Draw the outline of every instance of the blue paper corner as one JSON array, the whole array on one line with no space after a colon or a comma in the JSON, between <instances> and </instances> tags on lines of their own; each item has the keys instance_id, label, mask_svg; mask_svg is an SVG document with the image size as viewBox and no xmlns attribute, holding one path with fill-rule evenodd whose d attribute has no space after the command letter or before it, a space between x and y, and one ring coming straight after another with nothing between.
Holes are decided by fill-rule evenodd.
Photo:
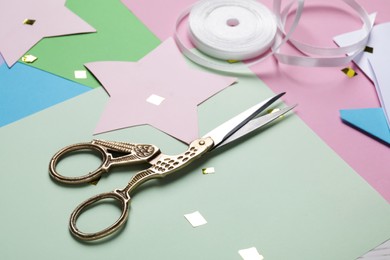
<instances>
[{"instance_id":1,"label":"blue paper corner","mask_svg":"<svg viewBox=\"0 0 390 260\"><path fill-rule=\"evenodd\" d=\"M342 120L349 125L375 138L388 144L390 144L390 130L388 125L386 119L384 112L382 108L366 108L362 109L350 109L340 110L340 115Z\"/></svg>"}]
</instances>

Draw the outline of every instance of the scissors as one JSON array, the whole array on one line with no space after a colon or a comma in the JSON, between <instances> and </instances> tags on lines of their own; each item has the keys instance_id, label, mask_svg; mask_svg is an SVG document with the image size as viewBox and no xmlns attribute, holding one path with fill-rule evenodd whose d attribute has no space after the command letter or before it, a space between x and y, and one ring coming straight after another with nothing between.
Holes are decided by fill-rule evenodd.
<instances>
[{"instance_id":1,"label":"scissors","mask_svg":"<svg viewBox=\"0 0 390 260\"><path fill-rule=\"evenodd\" d=\"M181 154L172 156L163 154L156 146L148 144L138 144L122 142L115 142L100 140L92 140L91 142L74 144L66 147L58 151L50 161L49 170L50 175L57 181L62 183L73 184L88 183L98 179L104 173L108 172L113 166L120 165L130 165L140 163L149 163L150 167L135 174L124 188L101 194L92 197L86 200L76 207L70 216L69 227L70 231L76 238L87 241L100 239L113 233L119 229L128 219L128 212L130 201L130 194L141 184L151 179L164 177L188 165L203 155L215 149L233 141L255 130L268 124L286 113L296 106L288 106L275 112L259 116L260 113L286 93L280 93L257 104L232 118L200 138L191 142L187 150ZM76 224L78 218L87 208L104 199L113 199L119 201L122 212L119 218L110 226L98 232L87 233L79 230ZM56 169L57 164L65 155L75 151L85 151L96 150L101 154L102 159L102 163L98 169L83 176L77 177L67 177L58 173ZM119 153L121 156L114 156Z\"/></svg>"}]
</instances>

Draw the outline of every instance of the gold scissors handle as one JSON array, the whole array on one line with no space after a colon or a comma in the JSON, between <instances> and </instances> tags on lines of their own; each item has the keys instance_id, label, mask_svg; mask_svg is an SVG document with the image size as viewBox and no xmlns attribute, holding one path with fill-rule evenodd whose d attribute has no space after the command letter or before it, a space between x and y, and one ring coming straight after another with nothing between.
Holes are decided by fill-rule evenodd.
<instances>
[{"instance_id":1,"label":"gold scissors handle","mask_svg":"<svg viewBox=\"0 0 390 260\"><path fill-rule=\"evenodd\" d=\"M125 188L121 189L117 189L111 192L99 194L81 203L71 214L69 225L70 231L73 235L82 240L96 240L107 236L113 233L121 227L126 221L128 217L128 212L130 201L130 195L133 190L141 184L151 179L160 178L164 177L171 173L176 171L189 164L208 151L213 147L213 140L208 137L196 140L191 143L188 150L179 155L171 156L160 154L151 161L152 166L145 170L139 172L133 176ZM110 226L100 231L92 233L86 233L79 230L76 223L79 216L86 210L93 205L104 199L114 199L120 202L120 207L122 212L119 218Z\"/></svg>"},{"instance_id":2,"label":"gold scissors handle","mask_svg":"<svg viewBox=\"0 0 390 260\"><path fill-rule=\"evenodd\" d=\"M52 158L49 165L49 173L55 180L62 183L73 184L88 183L97 179L104 173L108 172L111 167L117 165L122 165L142 163L148 162L158 155L160 151L156 146L147 144L137 144L122 142L116 142L101 140L93 140L90 142L75 144L65 147L57 152ZM57 172L57 165L60 161L60 160L75 151L80 151L87 152L96 151L100 154L102 161L101 165L97 169L82 176L72 177L64 176Z\"/></svg>"}]
</instances>

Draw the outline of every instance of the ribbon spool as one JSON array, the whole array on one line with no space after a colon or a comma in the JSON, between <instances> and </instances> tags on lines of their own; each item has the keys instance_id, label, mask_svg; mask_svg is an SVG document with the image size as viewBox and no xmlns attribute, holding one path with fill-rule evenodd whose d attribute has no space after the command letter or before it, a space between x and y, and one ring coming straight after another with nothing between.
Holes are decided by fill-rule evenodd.
<instances>
[{"instance_id":1,"label":"ribbon spool","mask_svg":"<svg viewBox=\"0 0 390 260\"><path fill-rule=\"evenodd\" d=\"M193 7L190 13L188 22L190 39L199 50L213 57L226 60L247 60L259 56L269 50L275 40L277 29L276 20L274 14L265 6L255 1L235 1L215 0L213 1L201 1Z\"/></svg>"},{"instance_id":2,"label":"ribbon spool","mask_svg":"<svg viewBox=\"0 0 390 260\"><path fill-rule=\"evenodd\" d=\"M179 48L185 56L194 62L205 67L217 70L231 72L239 72L243 70L242 64L228 64L226 60L250 61L245 63L250 66L260 62L272 55L276 57L279 62L292 65L311 67L331 67L345 65L364 50L373 26L373 21L362 7L354 0L342 0L358 14L363 23L364 34L360 40L348 46L337 48L324 48L308 45L292 39L291 36L298 24L304 8L304 0L293 1L281 10L281 0L273 0L273 12L258 1L252 0L201 0L185 11L179 17L176 24L176 31L174 37ZM178 34L179 27L188 16L188 34L191 41L200 52L207 55L197 54L186 47ZM280 48L288 42L291 44L306 56L294 56L280 53ZM285 31L285 24L294 2L296 5L295 16L289 31Z\"/></svg>"}]
</instances>

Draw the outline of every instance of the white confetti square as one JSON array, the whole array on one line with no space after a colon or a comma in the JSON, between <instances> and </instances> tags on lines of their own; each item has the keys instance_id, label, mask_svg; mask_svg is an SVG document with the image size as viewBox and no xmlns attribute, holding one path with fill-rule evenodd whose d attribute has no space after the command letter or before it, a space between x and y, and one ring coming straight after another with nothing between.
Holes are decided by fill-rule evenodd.
<instances>
[{"instance_id":1,"label":"white confetti square","mask_svg":"<svg viewBox=\"0 0 390 260\"><path fill-rule=\"evenodd\" d=\"M87 74L85 70L75 70L74 73L74 77L77 79L85 79L87 78Z\"/></svg>"},{"instance_id":2,"label":"white confetti square","mask_svg":"<svg viewBox=\"0 0 390 260\"><path fill-rule=\"evenodd\" d=\"M198 211L188 214L185 214L184 216L190 223L193 227L197 227L206 224L207 222L203 216Z\"/></svg>"},{"instance_id":3,"label":"white confetti square","mask_svg":"<svg viewBox=\"0 0 390 260\"><path fill-rule=\"evenodd\" d=\"M241 255L242 259L247 260L262 260L265 258L261 255L260 255L255 247L251 247L251 248L239 250L238 253Z\"/></svg>"},{"instance_id":4,"label":"white confetti square","mask_svg":"<svg viewBox=\"0 0 390 260\"><path fill-rule=\"evenodd\" d=\"M157 106L161 104L165 99L166 98L153 94L152 95L148 97L146 101Z\"/></svg>"}]
</instances>

